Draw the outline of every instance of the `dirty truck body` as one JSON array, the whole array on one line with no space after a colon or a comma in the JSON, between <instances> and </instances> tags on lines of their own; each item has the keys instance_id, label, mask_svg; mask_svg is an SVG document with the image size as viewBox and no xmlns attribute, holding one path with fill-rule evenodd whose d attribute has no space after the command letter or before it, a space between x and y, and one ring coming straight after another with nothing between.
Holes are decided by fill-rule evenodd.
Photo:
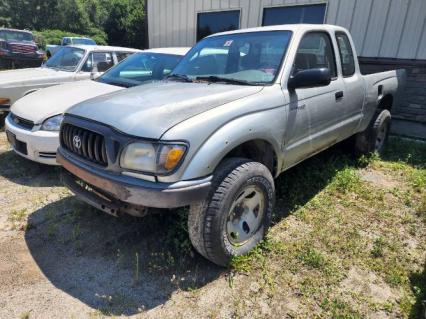
<instances>
[{"instance_id":1,"label":"dirty truck body","mask_svg":"<svg viewBox=\"0 0 426 319\"><path fill-rule=\"evenodd\" d=\"M147 207L166 208L189 206L188 229L193 245L203 256L220 265L226 265L232 256L246 253L263 238L268 228L274 202L274 179L287 169L340 141L353 137L355 150L362 152L381 151L389 129L391 109L398 87L403 80L403 72L391 71L363 76L360 72L353 43L347 30L337 26L300 24L257 28L227 32L210 36L200 42L186 55L166 81L114 93L75 105L65 114L60 133L61 145L56 159L65 169L63 176L65 182L71 190L88 203L112 215L127 213L138 216L146 215Z\"/></svg>"}]
</instances>

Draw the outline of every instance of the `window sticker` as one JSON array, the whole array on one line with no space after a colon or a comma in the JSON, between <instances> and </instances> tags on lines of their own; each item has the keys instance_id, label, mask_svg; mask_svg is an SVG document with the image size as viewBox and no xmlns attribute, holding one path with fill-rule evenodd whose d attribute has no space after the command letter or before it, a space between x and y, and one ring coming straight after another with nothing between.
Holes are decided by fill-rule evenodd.
<instances>
[{"instance_id":1,"label":"window sticker","mask_svg":"<svg viewBox=\"0 0 426 319\"><path fill-rule=\"evenodd\" d=\"M233 41L234 40L229 40L225 42L224 47L228 47L232 45Z\"/></svg>"}]
</instances>

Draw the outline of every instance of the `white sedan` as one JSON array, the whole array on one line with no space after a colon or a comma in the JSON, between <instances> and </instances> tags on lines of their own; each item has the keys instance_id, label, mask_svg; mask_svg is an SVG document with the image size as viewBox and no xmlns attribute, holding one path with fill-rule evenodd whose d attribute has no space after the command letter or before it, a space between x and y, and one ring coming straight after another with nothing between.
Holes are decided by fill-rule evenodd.
<instances>
[{"instance_id":1,"label":"white sedan","mask_svg":"<svg viewBox=\"0 0 426 319\"><path fill-rule=\"evenodd\" d=\"M100 46L68 46L62 48L41 67L15 70L0 71L0 113L9 111L10 106L20 98L36 91L40 89L64 83L85 80L102 73L128 56L141 50L120 47Z\"/></svg>"},{"instance_id":2,"label":"white sedan","mask_svg":"<svg viewBox=\"0 0 426 319\"><path fill-rule=\"evenodd\" d=\"M45 164L56 165L56 151L59 145L59 130L62 119L62 113L72 106L88 99L146 83L161 80L170 73L190 48L164 48L147 50L131 56L96 79L65 84L43 89L22 98L12 105L10 113L6 119L6 132L9 142L16 153L28 159Z\"/></svg>"}]
</instances>

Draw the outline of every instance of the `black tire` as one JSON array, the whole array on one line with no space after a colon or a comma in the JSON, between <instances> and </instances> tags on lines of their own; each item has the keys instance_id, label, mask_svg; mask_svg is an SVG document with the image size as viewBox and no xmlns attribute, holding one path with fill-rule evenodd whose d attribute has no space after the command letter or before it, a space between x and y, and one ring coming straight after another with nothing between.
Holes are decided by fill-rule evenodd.
<instances>
[{"instance_id":1,"label":"black tire","mask_svg":"<svg viewBox=\"0 0 426 319\"><path fill-rule=\"evenodd\" d=\"M188 229L191 241L196 250L207 259L220 266L227 266L233 256L245 254L257 245L265 236L270 224L275 198L275 190L273 177L267 167L260 163L241 158L229 158L221 163L214 173L211 192L207 200L191 206L188 218ZM236 217L232 223L229 219L238 208L238 214L246 215L247 207L242 205L235 206L231 211L232 206L239 201L250 201L255 195L257 200L263 198L263 202L253 209L255 220L252 224L255 230L251 229L249 225L245 220L240 224L248 239L242 243L232 243L240 239L238 233L232 232L230 238L229 233L230 225L235 225ZM242 216L237 220L244 220ZM255 212L257 209L257 217Z\"/></svg>"},{"instance_id":2,"label":"black tire","mask_svg":"<svg viewBox=\"0 0 426 319\"><path fill-rule=\"evenodd\" d=\"M355 137L355 149L357 153L364 154L368 154L376 152L381 152L385 144L389 134L391 122L391 114L389 110L383 109L385 110L379 110L375 115L366 130L357 134Z\"/></svg>"}]
</instances>

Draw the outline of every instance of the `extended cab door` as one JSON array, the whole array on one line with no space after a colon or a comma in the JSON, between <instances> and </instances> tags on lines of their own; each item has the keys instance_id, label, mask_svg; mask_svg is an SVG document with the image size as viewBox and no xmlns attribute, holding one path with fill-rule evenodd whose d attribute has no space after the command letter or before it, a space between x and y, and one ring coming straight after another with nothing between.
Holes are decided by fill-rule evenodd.
<instances>
[{"instance_id":1,"label":"extended cab door","mask_svg":"<svg viewBox=\"0 0 426 319\"><path fill-rule=\"evenodd\" d=\"M346 128L343 133L345 138L354 134L362 117L362 109L365 95L364 82L360 73L358 65L356 61L353 46L348 35L344 32L340 31L335 33L335 38L337 43L340 65L340 69L345 89L345 95L343 100L342 111L345 112L346 123L345 124Z\"/></svg>"},{"instance_id":2,"label":"extended cab door","mask_svg":"<svg viewBox=\"0 0 426 319\"><path fill-rule=\"evenodd\" d=\"M338 75L331 35L325 31L307 32L300 41L293 63L293 68L290 76L294 76L299 71L320 68L329 68L332 79L329 85L323 86L303 88L292 90L284 90L284 94L288 94L289 106L289 112L286 130L285 145L285 166L289 167L311 155L335 143L339 138L341 122L345 120L345 115L342 111L343 99L345 94L344 83Z\"/></svg>"}]
</instances>

